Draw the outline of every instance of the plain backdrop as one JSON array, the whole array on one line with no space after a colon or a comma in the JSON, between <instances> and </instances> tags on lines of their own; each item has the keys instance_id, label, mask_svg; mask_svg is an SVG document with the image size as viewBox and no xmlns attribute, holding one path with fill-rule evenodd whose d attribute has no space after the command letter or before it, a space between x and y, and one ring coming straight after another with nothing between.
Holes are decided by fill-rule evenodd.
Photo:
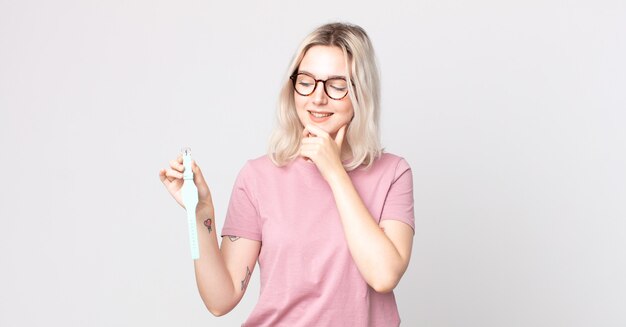
<instances>
[{"instance_id":1,"label":"plain backdrop","mask_svg":"<svg viewBox=\"0 0 626 327\"><path fill-rule=\"evenodd\" d=\"M386 2L348 1L68 1L0 0L0 326L239 326L251 311L259 292L258 269L241 304L225 317L214 318L204 307L197 292L188 245L185 214L162 186L157 173L186 146L190 146L213 192L219 233L236 173L248 159L263 155L272 129L279 88L298 43L316 26L336 20L359 24L367 30L376 48L382 79L382 141L388 151L405 157L413 168L416 223L413 261L396 291L403 326L626 326L626 63L626 1L511 0L429 0Z\"/></svg>"}]
</instances>

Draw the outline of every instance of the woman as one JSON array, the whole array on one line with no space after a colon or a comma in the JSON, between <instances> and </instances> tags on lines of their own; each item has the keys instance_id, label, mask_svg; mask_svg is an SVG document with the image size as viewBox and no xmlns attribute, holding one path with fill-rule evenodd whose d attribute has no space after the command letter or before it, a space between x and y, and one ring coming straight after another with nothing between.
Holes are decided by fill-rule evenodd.
<instances>
[{"instance_id":1,"label":"woman","mask_svg":"<svg viewBox=\"0 0 626 327\"><path fill-rule=\"evenodd\" d=\"M310 34L300 46L285 78L278 109L278 125L271 141L268 155L246 162L235 182L222 232L221 250L218 245L214 222L214 210L210 192L199 167L193 162L194 180L199 192L197 214L201 257L194 262L198 289L207 308L216 316L225 314L235 307L244 294L256 262L260 268L261 288L259 302L243 326L398 326L400 322L393 291L409 264L414 232L412 177L409 165L400 157L382 152L378 132L379 110L379 79L371 42L363 29L353 25L335 23L321 26ZM183 166L181 156L170 162L170 168L161 170L159 177L179 204L183 205L180 194Z\"/></svg>"}]
</instances>

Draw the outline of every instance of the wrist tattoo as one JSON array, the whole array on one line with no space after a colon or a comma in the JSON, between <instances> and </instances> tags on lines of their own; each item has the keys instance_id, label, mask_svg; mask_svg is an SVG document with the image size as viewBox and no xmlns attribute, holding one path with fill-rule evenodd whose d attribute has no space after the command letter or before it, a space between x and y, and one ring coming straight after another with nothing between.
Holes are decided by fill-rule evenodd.
<instances>
[{"instance_id":1,"label":"wrist tattoo","mask_svg":"<svg viewBox=\"0 0 626 327\"><path fill-rule=\"evenodd\" d=\"M209 234L211 233L212 229L212 222L211 218L207 218L209 219L204 220L203 224L207 227Z\"/></svg>"},{"instance_id":2,"label":"wrist tattoo","mask_svg":"<svg viewBox=\"0 0 626 327\"><path fill-rule=\"evenodd\" d=\"M251 276L251 272L249 268L250 267L246 267L246 274L244 278L241 282L241 291L243 291L247 286L249 282Z\"/></svg>"},{"instance_id":3,"label":"wrist tattoo","mask_svg":"<svg viewBox=\"0 0 626 327\"><path fill-rule=\"evenodd\" d=\"M232 242L238 241L237 240L241 237L236 236L228 235L229 240Z\"/></svg>"}]
</instances>

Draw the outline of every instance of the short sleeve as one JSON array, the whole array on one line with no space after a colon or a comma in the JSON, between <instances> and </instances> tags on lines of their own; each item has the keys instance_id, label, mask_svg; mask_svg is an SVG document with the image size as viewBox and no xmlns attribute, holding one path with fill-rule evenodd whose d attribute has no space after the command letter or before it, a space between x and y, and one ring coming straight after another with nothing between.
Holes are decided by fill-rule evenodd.
<instances>
[{"instance_id":1,"label":"short sleeve","mask_svg":"<svg viewBox=\"0 0 626 327\"><path fill-rule=\"evenodd\" d=\"M239 173L234 185L228 207L227 213L222 231L222 237L228 235L237 236L252 240L261 241L261 230L260 217L257 202L254 196L254 181L252 168L248 162Z\"/></svg>"},{"instance_id":2,"label":"short sleeve","mask_svg":"<svg viewBox=\"0 0 626 327\"><path fill-rule=\"evenodd\" d=\"M395 168L394 177L387 194L381 215L381 221L389 219L401 221L415 229L414 207L413 190L413 181L411 168L405 159L401 159Z\"/></svg>"}]
</instances>

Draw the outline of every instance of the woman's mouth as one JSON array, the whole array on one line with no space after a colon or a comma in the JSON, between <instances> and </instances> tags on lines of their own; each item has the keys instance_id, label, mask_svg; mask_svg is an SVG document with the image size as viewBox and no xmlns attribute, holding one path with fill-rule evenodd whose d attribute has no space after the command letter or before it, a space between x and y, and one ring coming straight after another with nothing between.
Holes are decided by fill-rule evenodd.
<instances>
[{"instance_id":1,"label":"woman's mouth","mask_svg":"<svg viewBox=\"0 0 626 327\"><path fill-rule=\"evenodd\" d=\"M319 123L328 120L329 117L333 115L333 113L327 112L320 112L308 111L312 121Z\"/></svg>"}]
</instances>

